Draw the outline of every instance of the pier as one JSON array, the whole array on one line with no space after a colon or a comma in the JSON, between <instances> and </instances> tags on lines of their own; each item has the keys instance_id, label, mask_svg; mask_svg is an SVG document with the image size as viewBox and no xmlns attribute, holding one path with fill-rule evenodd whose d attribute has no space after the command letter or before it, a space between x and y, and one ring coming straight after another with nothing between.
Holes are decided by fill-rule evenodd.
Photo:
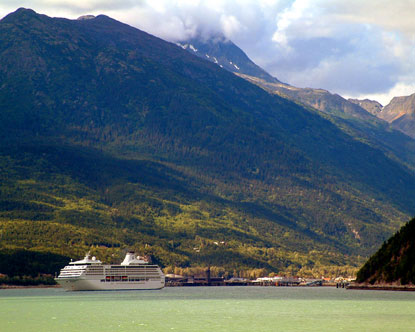
<instances>
[{"instance_id":1,"label":"pier","mask_svg":"<svg viewBox=\"0 0 415 332\"><path fill-rule=\"evenodd\" d=\"M308 287L331 286L335 286L335 284L325 282L323 279L303 279L295 277L268 277L258 278L255 280L251 280L244 278L240 278L236 277L225 280L223 277L211 277L209 273L205 275L184 276L172 274L165 275L166 287L185 287L208 286L263 286L286 287Z\"/></svg>"}]
</instances>

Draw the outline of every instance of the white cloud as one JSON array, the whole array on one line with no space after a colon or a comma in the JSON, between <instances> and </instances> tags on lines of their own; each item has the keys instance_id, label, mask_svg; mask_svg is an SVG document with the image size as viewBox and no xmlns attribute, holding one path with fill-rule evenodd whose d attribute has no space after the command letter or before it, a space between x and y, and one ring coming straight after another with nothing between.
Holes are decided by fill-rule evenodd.
<instances>
[{"instance_id":1,"label":"white cloud","mask_svg":"<svg viewBox=\"0 0 415 332\"><path fill-rule=\"evenodd\" d=\"M391 94L410 90L413 86L410 82L415 82L415 21L413 17L415 1L370 1L318 0L314 1L298 0L278 15L277 27L272 39L280 46L278 55L274 57L274 62L266 62L267 69L282 80L301 87L320 87L346 95L364 95L379 96L384 103Z\"/></svg>"},{"instance_id":2,"label":"white cloud","mask_svg":"<svg viewBox=\"0 0 415 332\"><path fill-rule=\"evenodd\" d=\"M221 18L221 22L222 30L225 36L230 36L235 35L235 34L240 32L242 27L241 24L236 17L232 15L228 16L226 15L222 15Z\"/></svg>"},{"instance_id":3,"label":"white cloud","mask_svg":"<svg viewBox=\"0 0 415 332\"><path fill-rule=\"evenodd\" d=\"M375 25L386 29L403 33L413 36L415 29L415 22L414 18L415 8L415 1L411 0L397 0L393 1L387 0L351 0L347 1L343 0L318 0L317 5L324 5L332 15L336 15L339 19L355 23L363 23Z\"/></svg>"}]
</instances>

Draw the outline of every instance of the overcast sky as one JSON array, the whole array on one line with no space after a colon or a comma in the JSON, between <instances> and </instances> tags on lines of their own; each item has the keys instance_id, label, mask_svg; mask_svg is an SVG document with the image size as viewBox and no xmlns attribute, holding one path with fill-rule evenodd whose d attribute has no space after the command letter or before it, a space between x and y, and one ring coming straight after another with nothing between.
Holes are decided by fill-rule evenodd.
<instances>
[{"instance_id":1,"label":"overcast sky","mask_svg":"<svg viewBox=\"0 0 415 332\"><path fill-rule=\"evenodd\" d=\"M347 97L372 98L386 105L392 97L415 93L415 0L242 0L238 1L220 0L30 0L0 0L0 18L20 7L32 8L37 12L52 16L74 19L83 14L104 14L170 41L181 41L201 32L205 37L220 31L246 52L252 60L282 81L301 87L323 88Z\"/></svg>"}]
</instances>

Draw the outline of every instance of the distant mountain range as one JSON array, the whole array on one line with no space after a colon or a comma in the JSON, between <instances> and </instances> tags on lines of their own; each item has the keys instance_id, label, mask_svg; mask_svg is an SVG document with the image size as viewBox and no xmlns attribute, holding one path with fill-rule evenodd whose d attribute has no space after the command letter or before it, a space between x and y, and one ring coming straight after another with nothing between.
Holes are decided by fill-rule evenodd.
<instances>
[{"instance_id":1,"label":"distant mountain range","mask_svg":"<svg viewBox=\"0 0 415 332\"><path fill-rule=\"evenodd\" d=\"M190 52L202 58L210 61L240 76L249 81L262 87L271 92L304 104L324 112L331 113L339 112L362 118L374 118L366 110L359 105L350 102L338 95L332 94L324 89L299 88L280 82L277 78L273 77L250 60L246 54L231 41L219 34L208 39L201 37L177 44Z\"/></svg>"},{"instance_id":2,"label":"distant mountain range","mask_svg":"<svg viewBox=\"0 0 415 332\"><path fill-rule=\"evenodd\" d=\"M194 38L180 44L183 48L196 55L215 63L224 68L262 87L271 92L304 104L326 113L338 116L354 117L360 119L376 122L376 117L391 123L392 128L399 130L409 136L415 139L415 124L414 120L415 106L415 94L407 97L395 97L387 106L383 107L379 102L366 99L364 100L351 99L347 100L341 96L322 89L304 88L298 88L281 82L267 73L249 59L245 53L229 40L222 36L216 36L209 39L203 38Z\"/></svg>"},{"instance_id":3,"label":"distant mountain range","mask_svg":"<svg viewBox=\"0 0 415 332\"><path fill-rule=\"evenodd\" d=\"M130 248L152 256L154 261L164 266L216 266L218 271L261 268L267 271L308 272L339 265L356 266L415 213L414 140L394 130L362 108L337 96L322 92L328 98L350 106L350 110L318 111L302 102L284 98L235 75L219 65L249 70L251 80L264 87L282 84L255 65L229 42L224 43L238 54L238 58L209 54L199 45L192 44L202 58L193 55L190 46L172 44L103 15L75 20L48 17L27 9L20 9L0 20L0 218L1 250L23 249L69 256L81 256L89 248L106 262L121 256L123 249Z\"/></svg>"},{"instance_id":4,"label":"distant mountain range","mask_svg":"<svg viewBox=\"0 0 415 332\"><path fill-rule=\"evenodd\" d=\"M392 99L390 103L383 108L382 112L379 113L379 117L391 123L392 127L397 129L405 133L415 139L415 93L411 95L404 97L396 97Z\"/></svg>"},{"instance_id":5,"label":"distant mountain range","mask_svg":"<svg viewBox=\"0 0 415 332\"><path fill-rule=\"evenodd\" d=\"M389 104L383 107L381 104L375 101L365 100L361 101L348 99L357 104L379 118L384 120L391 124L392 128L399 130L404 133L413 138L415 138L415 93L409 96L394 97Z\"/></svg>"}]
</instances>

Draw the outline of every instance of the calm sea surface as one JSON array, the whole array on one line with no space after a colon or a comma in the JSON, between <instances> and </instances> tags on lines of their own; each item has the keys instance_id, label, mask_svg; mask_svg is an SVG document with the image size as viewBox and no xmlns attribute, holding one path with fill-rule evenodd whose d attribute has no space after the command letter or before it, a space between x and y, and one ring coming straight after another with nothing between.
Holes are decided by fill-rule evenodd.
<instances>
[{"instance_id":1,"label":"calm sea surface","mask_svg":"<svg viewBox=\"0 0 415 332\"><path fill-rule=\"evenodd\" d=\"M415 331L415 292L360 291L321 287L313 288L257 287L198 287L190 288L167 288L157 291L66 292L59 288L49 289L10 289L0 290L0 332L44 331L210 331L361 331Z\"/></svg>"}]
</instances>

